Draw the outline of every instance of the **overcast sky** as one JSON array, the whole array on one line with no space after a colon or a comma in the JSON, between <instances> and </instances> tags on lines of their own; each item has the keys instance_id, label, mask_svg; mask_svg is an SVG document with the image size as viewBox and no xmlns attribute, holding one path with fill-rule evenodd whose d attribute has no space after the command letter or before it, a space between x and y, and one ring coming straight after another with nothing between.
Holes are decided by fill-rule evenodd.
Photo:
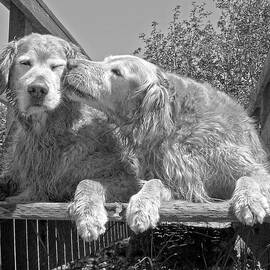
<instances>
[{"instance_id":1,"label":"overcast sky","mask_svg":"<svg viewBox=\"0 0 270 270\"><path fill-rule=\"evenodd\" d=\"M191 6L191 0L104 0L43 0L61 22L69 31L86 51L92 59L100 60L109 55L118 54L131 54L136 49L142 45L138 37L139 33L149 33L151 26L151 21L156 20L164 31L168 28L168 24L172 18L172 10L178 4L182 6L183 10L183 17L187 16ZM0 38L0 48L6 43L8 34L8 12L6 8L0 4L0 23L1 27ZM214 6L212 0L207 0L207 6L210 10L214 10ZM214 21L217 16L215 13L212 17ZM202 0L195 1L201 3Z\"/></svg>"}]
</instances>

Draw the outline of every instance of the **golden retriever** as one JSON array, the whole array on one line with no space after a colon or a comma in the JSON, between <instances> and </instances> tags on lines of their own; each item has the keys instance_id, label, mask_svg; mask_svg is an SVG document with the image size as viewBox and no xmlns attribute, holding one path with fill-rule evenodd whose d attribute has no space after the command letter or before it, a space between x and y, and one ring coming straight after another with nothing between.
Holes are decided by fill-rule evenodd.
<instances>
[{"instance_id":1,"label":"golden retriever","mask_svg":"<svg viewBox=\"0 0 270 270\"><path fill-rule=\"evenodd\" d=\"M81 210L80 215L75 211L70 211L76 221L79 232L85 240L96 239L100 233L104 232L107 219L107 213L103 205L106 186L106 197L108 201L128 201L131 195L137 192L137 183L128 163L121 161L121 152L116 138L104 114L94 109L68 99L61 84L61 78L68 59L86 59L77 47L59 38L49 35L32 34L7 44L0 56L1 93L5 93L15 112L16 127L8 146L4 161L4 170L0 179L0 190L2 198L10 202L43 201L68 201L72 199L77 185L80 181L82 186L86 184L88 188L83 201L76 201ZM83 179L91 179L84 183Z\"/></svg>"},{"instance_id":2,"label":"golden retriever","mask_svg":"<svg viewBox=\"0 0 270 270\"><path fill-rule=\"evenodd\" d=\"M69 60L64 81L68 95L71 99L85 103L102 110L118 125L121 141L129 155L134 157L132 165L137 173L137 177L147 180L141 190L131 197L127 211L127 220L132 230L136 232L146 231L150 227L155 227L159 219L159 208L162 200L167 200L171 198L199 202L210 202L216 200L231 200L232 207L237 218L245 224L252 225L257 222L262 223L265 217L269 212L269 198L270 178L266 156L252 121L242 107L225 94L206 84L199 83L193 80L162 71L155 65L137 57L124 55L108 57L103 62L94 62L86 60Z\"/></svg>"}]
</instances>

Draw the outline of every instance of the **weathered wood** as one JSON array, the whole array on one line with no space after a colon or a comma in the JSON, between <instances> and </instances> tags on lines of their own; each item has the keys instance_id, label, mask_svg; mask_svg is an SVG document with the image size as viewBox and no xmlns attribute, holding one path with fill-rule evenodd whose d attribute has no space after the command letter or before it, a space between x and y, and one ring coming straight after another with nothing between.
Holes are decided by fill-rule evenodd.
<instances>
[{"instance_id":1,"label":"weathered wood","mask_svg":"<svg viewBox=\"0 0 270 270\"><path fill-rule=\"evenodd\" d=\"M20 38L32 32L32 28L31 24L20 9L18 9L16 5L11 2L10 5L10 10L9 29L9 41Z\"/></svg>"},{"instance_id":2,"label":"weathered wood","mask_svg":"<svg viewBox=\"0 0 270 270\"><path fill-rule=\"evenodd\" d=\"M0 4L1 2L5 7L9 9L10 7L10 0L0 0Z\"/></svg>"},{"instance_id":3,"label":"weathered wood","mask_svg":"<svg viewBox=\"0 0 270 270\"><path fill-rule=\"evenodd\" d=\"M32 27L34 27L36 32L45 33L49 33L60 37L66 40L74 43L79 45L75 39L70 33L62 24L50 10L42 0L0 0L0 2L6 6L10 11L15 5L24 16L25 19L30 23ZM14 18L12 23L18 24L18 27L20 27L17 20Z\"/></svg>"},{"instance_id":4,"label":"weathered wood","mask_svg":"<svg viewBox=\"0 0 270 270\"><path fill-rule=\"evenodd\" d=\"M70 220L70 217L68 213L68 203L41 203L15 204L8 204L3 201L0 205L0 219L10 219L14 218L19 219L35 219L56 220ZM118 203L111 203L106 205L107 211L112 220L117 220L120 218L119 214L122 210L122 205Z\"/></svg>"},{"instance_id":5,"label":"weathered wood","mask_svg":"<svg viewBox=\"0 0 270 270\"><path fill-rule=\"evenodd\" d=\"M193 203L182 201L173 201L164 203L161 207L160 212L161 221L188 222L237 222L237 220L230 208L229 202L211 203ZM42 203L12 204L3 203L0 204L0 219L10 219L14 218L19 219L37 219L60 220L71 220L67 210L68 204L66 203ZM106 206L110 220L120 220L124 218L124 214L127 204L125 203L107 203ZM270 223L270 217L266 217L265 221Z\"/></svg>"}]
</instances>

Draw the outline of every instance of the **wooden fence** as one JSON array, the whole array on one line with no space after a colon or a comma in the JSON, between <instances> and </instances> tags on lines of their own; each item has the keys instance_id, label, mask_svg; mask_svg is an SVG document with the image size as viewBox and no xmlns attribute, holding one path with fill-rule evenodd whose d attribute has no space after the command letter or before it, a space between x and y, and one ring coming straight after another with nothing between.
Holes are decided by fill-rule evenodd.
<instances>
[{"instance_id":1,"label":"wooden fence","mask_svg":"<svg viewBox=\"0 0 270 270\"><path fill-rule=\"evenodd\" d=\"M62 269L70 263L90 255L94 256L99 250L110 245L118 240L126 238L130 235L130 231L125 221L125 210L128 204L120 203L110 203L106 204L106 209L110 220L107 225L107 231L97 241L85 242L80 238L75 228L75 224L70 221L70 217L67 210L68 203L41 203L15 204L8 204L3 201L0 205L0 216L2 220L0 222L0 265L2 270L22 269L29 270ZM228 202L220 203L206 204L192 203L180 201L172 201L163 205L160 211L161 221L184 222L235 222L237 221L230 209Z\"/></svg>"},{"instance_id":2,"label":"wooden fence","mask_svg":"<svg viewBox=\"0 0 270 270\"><path fill-rule=\"evenodd\" d=\"M81 240L76 231L74 223L71 223L67 208L68 204L64 203L44 203L12 204L3 203L0 204L0 215L1 219L0 226L0 265L2 270L21 269L33 270L40 269L61 269L62 266L85 256L94 255L101 249L121 239L126 238L130 235L130 231L125 222L125 211L127 204L123 203L112 203L106 204L106 207L110 221L107 225L107 229L104 235L97 240L87 243ZM264 267L263 269L269 269L270 255L269 248L270 238L269 229L270 217L266 217L264 224L253 227L246 227L239 224L230 207L229 202L211 203L193 203L181 201L173 201L164 203L161 207L160 212L161 221L172 222L183 222L189 225L200 223L200 226L208 226L209 222L215 222L216 224L232 222L236 224L234 228Z\"/></svg>"},{"instance_id":3,"label":"wooden fence","mask_svg":"<svg viewBox=\"0 0 270 270\"><path fill-rule=\"evenodd\" d=\"M124 222L108 222L106 231L97 241L85 242L79 236L74 225L71 221L34 219L13 219L9 220L1 220L0 225L0 264L2 270L38 270L65 269L71 264L83 258L96 255L98 251L116 242L129 236L129 232L128 228ZM53 215L49 218L53 219Z\"/></svg>"}]
</instances>

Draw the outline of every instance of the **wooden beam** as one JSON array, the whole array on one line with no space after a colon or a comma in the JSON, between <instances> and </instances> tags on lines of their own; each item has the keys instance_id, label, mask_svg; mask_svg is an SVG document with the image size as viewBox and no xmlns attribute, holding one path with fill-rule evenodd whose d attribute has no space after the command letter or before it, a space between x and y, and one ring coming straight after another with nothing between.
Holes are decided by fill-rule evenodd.
<instances>
[{"instance_id":1,"label":"wooden beam","mask_svg":"<svg viewBox=\"0 0 270 270\"><path fill-rule=\"evenodd\" d=\"M162 204L160 212L161 221L182 222L236 222L238 221L232 212L230 208L229 202L213 203L193 203L182 201L173 201ZM40 203L14 204L8 204L3 201L0 205L0 219L38 219L61 220L69 220L70 218L67 211L68 203ZM111 220L119 220L123 219L127 203L108 203L105 205L108 212L108 215ZM265 221L270 223L270 217L267 217Z\"/></svg>"},{"instance_id":2,"label":"wooden beam","mask_svg":"<svg viewBox=\"0 0 270 270\"><path fill-rule=\"evenodd\" d=\"M25 16L31 23L39 33L49 33L57 36L73 43L81 47L75 39L70 33L61 23L50 10L42 0L10 0Z\"/></svg>"},{"instance_id":3,"label":"wooden beam","mask_svg":"<svg viewBox=\"0 0 270 270\"><path fill-rule=\"evenodd\" d=\"M9 41L20 38L32 32L32 28L30 23L26 18L22 12L18 9L16 5L14 5L11 1L10 6L10 10L9 29Z\"/></svg>"},{"instance_id":4,"label":"wooden beam","mask_svg":"<svg viewBox=\"0 0 270 270\"><path fill-rule=\"evenodd\" d=\"M1 2L5 7L9 9L10 7L10 0L0 0L0 4Z\"/></svg>"},{"instance_id":5,"label":"wooden beam","mask_svg":"<svg viewBox=\"0 0 270 270\"><path fill-rule=\"evenodd\" d=\"M15 5L23 15L25 19L31 26L32 29L25 34L27 34L30 32L38 32L44 34L48 33L57 36L75 44L80 47L85 54L86 53L77 41L56 17L53 13L42 0L0 0L0 2L6 7L11 10ZM14 18L9 17L15 22L9 22L15 24L19 27L21 23ZM22 36L17 33L16 32L16 37Z\"/></svg>"},{"instance_id":6,"label":"wooden beam","mask_svg":"<svg viewBox=\"0 0 270 270\"><path fill-rule=\"evenodd\" d=\"M0 202L0 219L35 219L58 220L69 220L71 219L68 213L68 203L38 203L16 204L8 204L4 202ZM114 220L121 219L120 214L119 214L123 209L121 204L115 203L109 203L111 204L106 204L106 208L111 219Z\"/></svg>"}]
</instances>

